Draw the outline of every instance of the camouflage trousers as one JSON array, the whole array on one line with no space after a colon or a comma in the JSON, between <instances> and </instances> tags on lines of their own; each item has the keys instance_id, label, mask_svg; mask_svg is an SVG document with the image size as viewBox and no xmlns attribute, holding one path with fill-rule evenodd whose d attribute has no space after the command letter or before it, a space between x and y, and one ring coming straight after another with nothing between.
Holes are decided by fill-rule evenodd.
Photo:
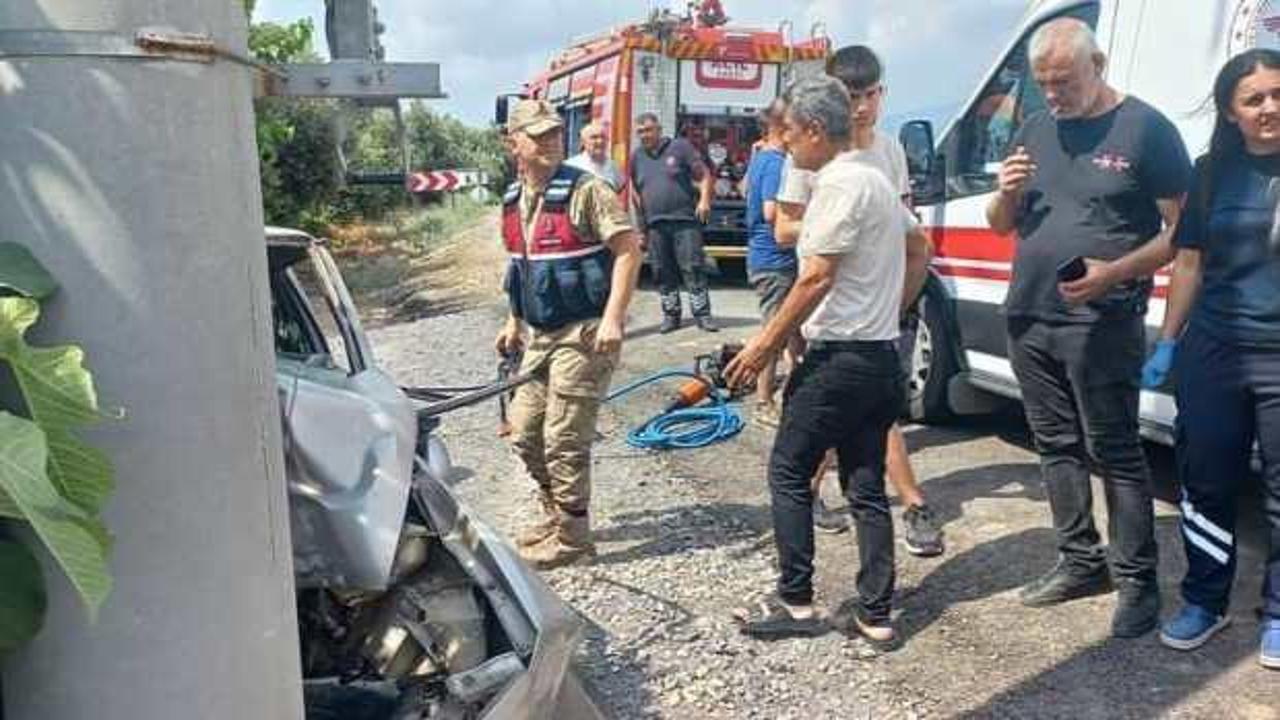
<instances>
[{"instance_id":1,"label":"camouflage trousers","mask_svg":"<svg viewBox=\"0 0 1280 720\"><path fill-rule=\"evenodd\" d=\"M517 390L512 406L512 443L528 472L538 484L544 506L568 515L580 516L588 511L591 493L591 447L595 438L596 421L617 360L617 354L599 355L593 348L597 322L579 322L550 332L534 331L524 355L521 374L538 367L534 378Z\"/></svg>"}]
</instances>

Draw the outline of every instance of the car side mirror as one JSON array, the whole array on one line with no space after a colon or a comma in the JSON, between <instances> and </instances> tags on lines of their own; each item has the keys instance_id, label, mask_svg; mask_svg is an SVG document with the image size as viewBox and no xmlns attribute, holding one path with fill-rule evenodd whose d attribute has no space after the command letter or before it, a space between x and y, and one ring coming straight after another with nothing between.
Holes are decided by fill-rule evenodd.
<instances>
[{"instance_id":1,"label":"car side mirror","mask_svg":"<svg viewBox=\"0 0 1280 720\"><path fill-rule=\"evenodd\" d=\"M934 136L931 122L927 120L913 120L904 124L899 131L899 139L904 150L907 162L909 180L913 195L919 202L935 194L940 184L936 181L940 168L940 159L934 147Z\"/></svg>"},{"instance_id":2,"label":"car side mirror","mask_svg":"<svg viewBox=\"0 0 1280 720\"><path fill-rule=\"evenodd\" d=\"M933 143L933 132L931 123L927 120L912 120L903 125L899 133L899 138L905 152L909 174L913 180L918 176L928 176L932 174L936 163L936 155Z\"/></svg>"}]
</instances>

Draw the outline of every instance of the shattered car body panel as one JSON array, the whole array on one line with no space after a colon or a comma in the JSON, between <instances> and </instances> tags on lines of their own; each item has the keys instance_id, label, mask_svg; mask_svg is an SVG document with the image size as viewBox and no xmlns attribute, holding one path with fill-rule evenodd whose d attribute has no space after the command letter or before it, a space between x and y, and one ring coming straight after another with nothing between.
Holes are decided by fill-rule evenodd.
<instances>
[{"instance_id":1,"label":"shattered car body panel","mask_svg":"<svg viewBox=\"0 0 1280 720\"><path fill-rule=\"evenodd\" d=\"M412 478L404 468L412 466L414 414L392 381L379 372L367 370L355 376L336 376L332 371L283 358L278 362L277 377L285 421L285 450L297 586L385 589L393 562Z\"/></svg>"},{"instance_id":2,"label":"shattered car body panel","mask_svg":"<svg viewBox=\"0 0 1280 720\"><path fill-rule=\"evenodd\" d=\"M298 231L267 229L277 356L277 383L281 398L308 716L314 718L416 720L487 718L509 720L602 717L572 672L570 662L581 635L581 622L491 528L478 521L454 496L447 483L457 475L431 418L420 418L412 400L378 367L333 259L319 242Z\"/></svg>"},{"instance_id":3,"label":"shattered car body panel","mask_svg":"<svg viewBox=\"0 0 1280 720\"><path fill-rule=\"evenodd\" d=\"M372 359L355 313L348 314L349 298L327 252L306 237L279 241L269 246L274 323L277 341L277 384L284 421L284 441L297 586L383 590L389 578L411 484L416 428L413 406L390 377L369 363Z\"/></svg>"}]
</instances>

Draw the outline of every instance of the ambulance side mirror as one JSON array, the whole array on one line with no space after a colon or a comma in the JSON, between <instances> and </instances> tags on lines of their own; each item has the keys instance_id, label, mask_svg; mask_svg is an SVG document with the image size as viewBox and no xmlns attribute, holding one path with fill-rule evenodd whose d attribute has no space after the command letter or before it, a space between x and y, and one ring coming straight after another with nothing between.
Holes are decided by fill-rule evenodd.
<instances>
[{"instance_id":1,"label":"ambulance side mirror","mask_svg":"<svg viewBox=\"0 0 1280 720\"><path fill-rule=\"evenodd\" d=\"M914 199L917 203L931 204L933 196L940 190L940 159L935 149L932 123L927 120L913 120L904 124L899 131L899 139L906 155L909 181Z\"/></svg>"}]
</instances>

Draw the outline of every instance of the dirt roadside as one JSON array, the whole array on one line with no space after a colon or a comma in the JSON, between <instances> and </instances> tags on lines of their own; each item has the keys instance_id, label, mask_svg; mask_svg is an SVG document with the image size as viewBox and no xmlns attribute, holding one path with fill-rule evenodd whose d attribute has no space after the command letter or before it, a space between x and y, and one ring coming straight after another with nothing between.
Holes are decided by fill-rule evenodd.
<instances>
[{"instance_id":1,"label":"dirt roadside","mask_svg":"<svg viewBox=\"0 0 1280 720\"><path fill-rule=\"evenodd\" d=\"M764 467L771 436L751 426L737 440L708 449L658 455L634 451L623 442L626 431L656 411L670 388L663 385L605 407L596 454L594 516L602 553L593 565L548 573L549 581L586 619L589 631L578 664L601 705L618 718L847 718L878 717L1215 718L1280 719L1280 676L1257 668L1256 630L1261 546L1249 541L1243 549L1232 628L1196 654L1164 650L1153 637L1119 643L1106 637L1113 598L1094 598L1047 611L1022 608L1015 590L1053 562L1048 511L1033 454L1017 421L968 422L952 428L912 427L907 431L915 466L936 511L947 521L947 554L931 561L898 554L899 589L896 620L907 641L900 651L881 656L859 641L832 634L816 640L761 643L740 637L726 612L771 585L774 559ZM370 333L380 358L403 382L462 385L491 378L496 364L490 344L505 312L498 292L504 261L494 216L428 258L416 280L421 310L411 322L388 321ZM448 417L443 432L456 462L474 472L458 489L464 499L502 531L514 532L531 511L528 485L511 455L495 436L496 408L486 405ZM719 287L713 298L727 331L711 337L690 329L658 337L654 294L642 291L633 309L629 341L614 385L666 367L688 367L694 354L749 333L755 325L755 302L746 288ZM856 540L845 535L818 537L819 600L833 607L850 595L857 567ZM1162 504L1158 520L1165 608L1173 607L1183 561L1175 511ZM1168 460L1155 451L1158 471L1168 472Z\"/></svg>"}]
</instances>

